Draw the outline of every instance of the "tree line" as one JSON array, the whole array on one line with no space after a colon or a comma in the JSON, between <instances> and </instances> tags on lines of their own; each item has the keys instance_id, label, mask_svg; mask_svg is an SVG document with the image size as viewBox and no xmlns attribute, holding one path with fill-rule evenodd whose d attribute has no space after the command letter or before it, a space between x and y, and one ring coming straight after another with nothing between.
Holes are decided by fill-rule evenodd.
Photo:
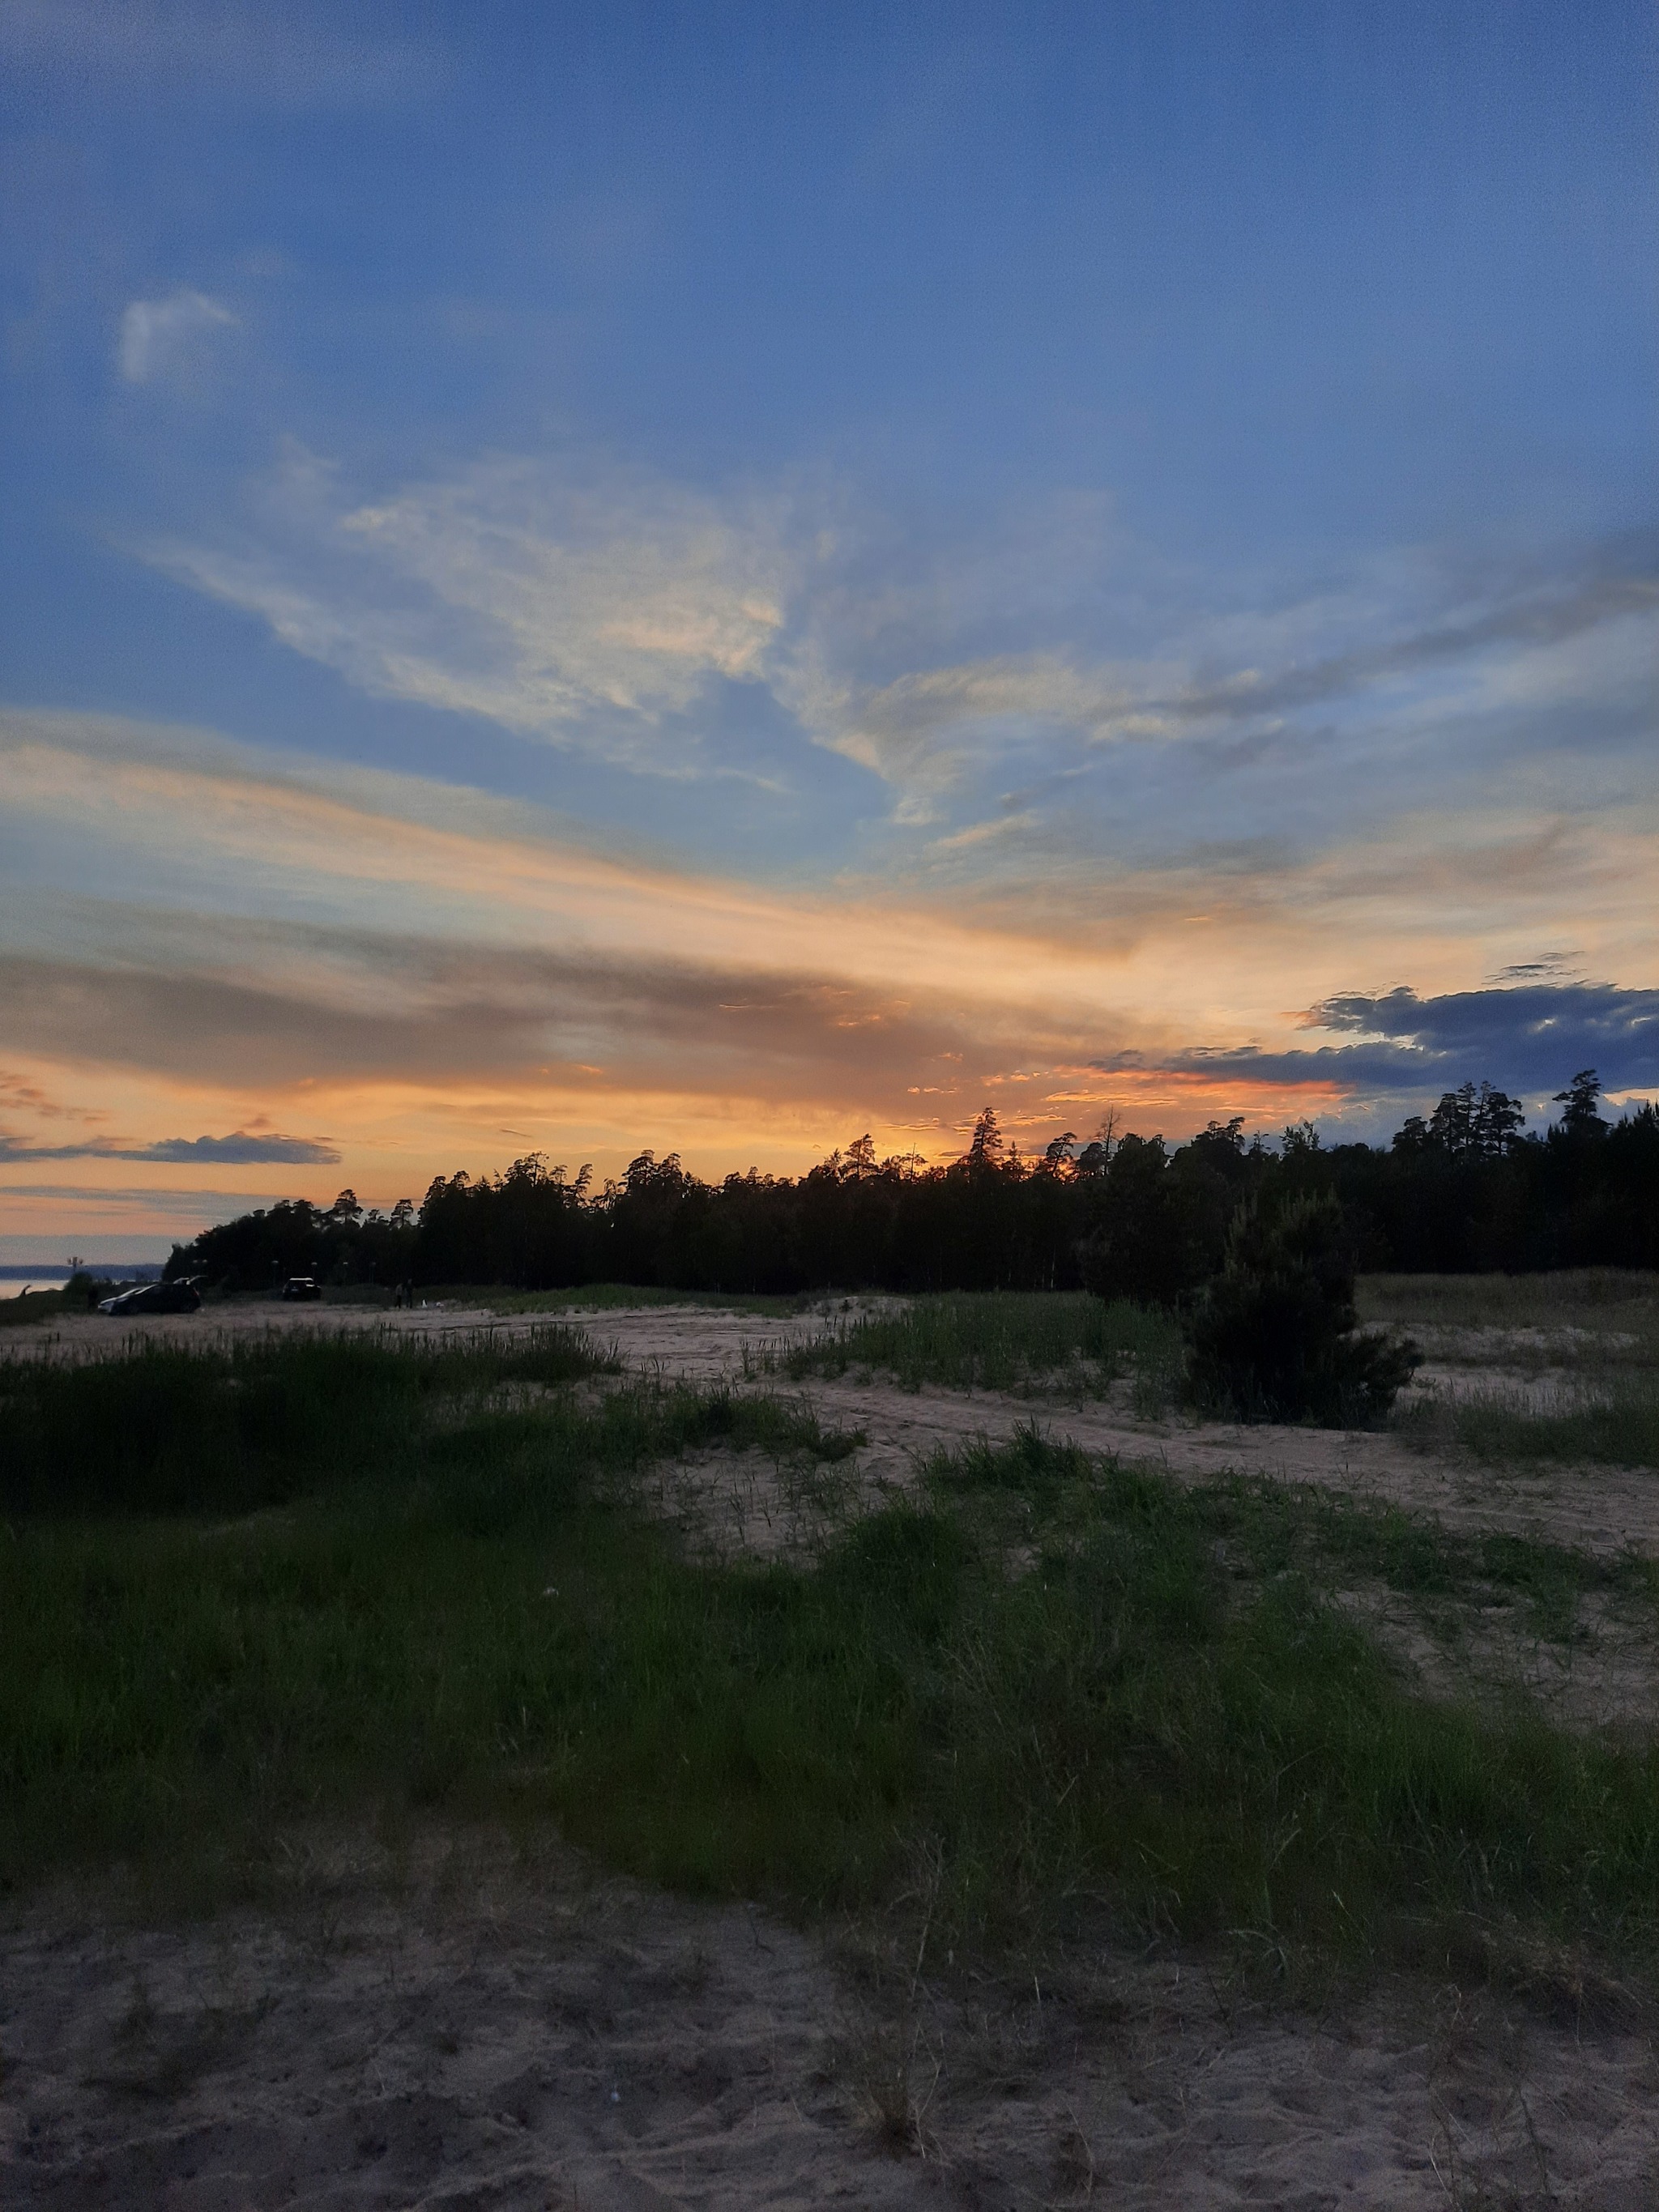
<instances>
[{"instance_id":1,"label":"tree line","mask_svg":"<svg viewBox=\"0 0 1659 2212\"><path fill-rule=\"evenodd\" d=\"M1215 1123L1179 1146L1106 1126L1085 1142L1068 1132L1035 1156L1005 1140L993 1109L982 1112L962 1158L928 1167L912 1156L880 1159L865 1135L796 1179L749 1171L713 1184L647 1151L603 1186L531 1153L496 1176L436 1177L418 1207L405 1199L386 1213L363 1208L348 1189L326 1207L286 1200L206 1231L173 1252L166 1273L204 1277L231 1291L261 1290L303 1273L332 1284L500 1285L535 1291L605 1281L736 1294L874 1286L896 1291L1079 1288L1170 1305L1215 1275L1242 1206L1268 1214L1328 1193L1340 1203L1353 1258L1364 1271L1520 1272L1583 1265L1659 1267L1659 1112L1650 1103L1609 1121L1595 1070L1582 1071L1557 1097L1559 1115L1543 1132L1528 1132L1519 1103L1486 1082L1446 1092L1431 1115L1410 1117L1387 1145L1324 1144L1310 1123L1246 1142L1242 1118Z\"/></svg>"}]
</instances>

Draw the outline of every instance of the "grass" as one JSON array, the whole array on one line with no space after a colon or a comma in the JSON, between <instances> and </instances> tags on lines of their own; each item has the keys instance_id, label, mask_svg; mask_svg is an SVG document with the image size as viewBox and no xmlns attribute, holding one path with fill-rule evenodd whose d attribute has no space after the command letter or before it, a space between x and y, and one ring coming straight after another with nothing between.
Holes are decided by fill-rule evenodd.
<instances>
[{"instance_id":1,"label":"grass","mask_svg":"<svg viewBox=\"0 0 1659 2212\"><path fill-rule=\"evenodd\" d=\"M1520 1922L1635 1953L1651 1946L1659 1887L1659 1757L1415 1698L1364 1634L1318 1594L1337 1563L1412 1588L1494 1577L1559 1625L1601 1568L1540 1547L1454 1540L1395 1516L1244 1483L1188 1490L1026 1434L933 1462L921 1497L866 1516L808 1565L697 1562L632 1504L631 1479L657 1457L713 1440L833 1458L849 1448L799 1405L714 1393L579 1386L604 1357L556 1332L530 1347L334 1345L365 1364L325 1370L303 1341L50 1370L15 1361L0 1370L7 1434L34 1440L6 1462L8 1526L0 1539L0 1876L14 1883L117 1859L256 1877L288 1826L325 1817L489 1814L528 1829L549 1820L617 1867L692 1890L779 1898L806 1909L891 1899L922 1852L937 1869L937 1939L996 1944L1103 1913L1144 1935L1227 1933L1265 1955L1444 1945L1468 1923Z\"/></svg>"},{"instance_id":2,"label":"grass","mask_svg":"<svg viewBox=\"0 0 1659 2212\"><path fill-rule=\"evenodd\" d=\"M125 1340L118 1356L71 1364L28 1358L0 1360L0 1513L246 1511L376 1470L393 1477L429 1443L438 1408L478 1404L507 1388L552 1388L618 1365L571 1328L550 1327L509 1340L483 1331L467 1339L429 1340L384 1334L268 1335L192 1345L135 1336Z\"/></svg>"},{"instance_id":3,"label":"grass","mask_svg":"<svg viewBox=\"0 0 1659 2212\"><path fill-rule=\"evenodd\" d=\"M1565 1547L1498 1531L1474 1533L1449 1529L1393 1506L1320 1488L1252 1476L1227 1475L1174 1492L1181 1514L1194 1522L1224 1571L1257 1584L1294 1575L1322 1589L1370 1581L1406 1597L1480 1602L1496 1598L1523 1607L1531 1632L1542 1641L1568 1644L1578 1634L1580 1604L1591 1595L1611 1595L1650 1607L1659 1602L1659 1570L1636 1556L1603 1560ZM1063 1539L1070 1519L1086 1526L1120 1480L1144 1486L1147 1474L1096 1462L1073 1444L1057 1444L1032 1422L1003 1446L981 1442L934 1459L927 1473L933 1487L978 1504L982 1522L1001 1523L1001 1540L1028 1544L1032 1505Z\"/></svg>"},{"instance_id":4,"label":"grass","mask_svg":"<svg viewBox=\"0 0 1659 2212\"><path fill-rule=\"evenodd\" d=\"M1570 1388L1547 1409L1540 1409L1516 1391L1496 1388L1419 1401L1401 1417L1398 1426L1406 1439L1425 1449L1449 1445L1485 1463L1528 1466L1540 1463L1601 1464L1659 1469L1659 1384L1647 1376L1597 1389Z\"/></svg>"},{"instance_id":5,"label":"grass","mask_svg":"<svg viewBox=\"0 0 1659 2212\"><path fill-rule=\"evenodd\" d=\"M1496 1273L1461 1276L1370 1275L1358 1279L1356 1299L1362 1322L1468 1332L1540 1332L1558 1340L1549 1348L1556 1359L1567 1346L1560 1340L1568 1331L1581 1340L1570 1356L1601 1361L1623 1355L1650 1365L1659 1360L1659 1275L1650 1272L1601 1268L1511 1276Z\"/></svg>"},{"instance_id":6,"label":"grass","mask_svg":"<svg viewBox=\"0 0 1659 2212\"><path fill-rule=\"evenodd\" d=\"M1267 1484L1231 1481L1186 1489L1048 1442L1032 1427L1002 1449L983 1446L934 1461L931 1483L982 1530L1012 1535L1026 1567L975 1628L970 1674L957 1685L958 1729L977 1753L952 1753L963 1790L944 1826L970 1913L1024 1896L1030 1911L1083 1892L1102 1893L1143 1928L1230 1929L1270 1945L1317 1943L1337 1950L1444 1939L1458 1924L1518 1915L1569 1939L1593 1930L1650 1945L1655 1926L1641 1885L1659 1870L1659 1755L1570 1738L1525 1711L1508 1723L1411 1695L1370 1639L1320 1593L1360 1574L1419 1596L1494 1589L1522 1599L1540 1635L1571 1639L1581 1597L1599 1588L1654 1613L1654 1579L1644 1563L1596 1564L1568 1551L1498 1536L1460 1540L1407 1516Z\"/></svg>"},{"instance_id":7,"label":"grass","mask_svg":"<svg viewBox=\"0 0 1659 2212\"><path fill-rule=\"evenodd\" d=\"M1055 1386L1101 1395L1127 1370L1134 1378L1137 1409L1157 1414L1176 1387L1184 1358L1179 1330L1168 1317L1121 1300L1109 1304L1086 1293L952 1293L916 1299L902 1309L839 1323L814 1342L788 1351L780 1362L791 1376L842 1375L854 1368L886 1370L908 1389L926 1383L1008 1392Z\"/></svg>"},{"instance_id":8,"label":"grass","mask_svg":"<svg viewBox=\"0 0 1659 2212\"><path fill-rule=\"evenodd\" d=\"M771 1396L635 1383L608 1389L595 1406L577 1407L568 1386L620 1370L617 1357L568 1328L550 1327L509 1338L487 1332L435 1340L401 1335L276 1335L193 1346L135 1338L116 1358L67 1364L33 1360L0 1361L0 1420L7 1442L0 1468L0 1512L35 1520L77 1515L243 1514L350 1490L375 1499L461 1470L487 1488L526 1448L552 1443L594 1477L634 1472L655 1460L713 1444L831 1462L847 1458L863 1438L858 1432L823 1430L809 1406Z\"/></svg>"}]
</instances>

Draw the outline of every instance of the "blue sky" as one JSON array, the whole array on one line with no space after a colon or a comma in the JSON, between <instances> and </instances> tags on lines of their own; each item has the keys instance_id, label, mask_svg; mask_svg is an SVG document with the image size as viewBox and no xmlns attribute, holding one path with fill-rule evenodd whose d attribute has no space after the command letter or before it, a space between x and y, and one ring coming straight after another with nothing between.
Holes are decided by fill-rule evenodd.
<instances>
[{"instance_id":1,"label":"blue sky","mask_svg":"<svg viewBox=\"0 0 1659 2212\"><path fill-rule=\"evenodd\" d=\"M799 1164L858 1127L943 1155L988 1097L1031 1142L1115 1107L1176 1134L1224 1109L1378 1132L1447 1082L1491 1075L1539 1103L1588 1055L1626 1096L1656 1091L1655 415L1656 28L1638 5L125 8L34 0L0 8L6 204L0 767L10 794L1 833L0 1239L185 1219L179 1161L240 1201L264 1139L271 1195L314 1161L381 1199L536 1146L611 1167L647 1141L703 1167Z\"/></svg>"}]
</instances>

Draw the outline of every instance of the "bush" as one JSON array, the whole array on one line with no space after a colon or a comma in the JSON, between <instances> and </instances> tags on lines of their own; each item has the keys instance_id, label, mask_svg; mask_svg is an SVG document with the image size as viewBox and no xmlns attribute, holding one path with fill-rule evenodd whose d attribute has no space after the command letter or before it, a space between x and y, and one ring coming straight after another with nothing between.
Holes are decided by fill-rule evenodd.
<instances>
[{"instance_id":1,"label":"bush","mask_svg":"<svg viewBox=\"0 0 1659 2212\"><path fill-rule=\"evenodd\" d=\"M1353 1251L1335 1195L1328 1192L1295 1199L1281 1211L1267 1214L1253 1202L1240 1207L1229 1233L1223 1271L1208 1286L1188 1322L1191 1386L1200 1401L1251 1419L1314 1420L1326 1425L1364 1425L1383 1419L1421 1359L1409 1340L1356 1334Z\"/></svg>"}]
</instances>

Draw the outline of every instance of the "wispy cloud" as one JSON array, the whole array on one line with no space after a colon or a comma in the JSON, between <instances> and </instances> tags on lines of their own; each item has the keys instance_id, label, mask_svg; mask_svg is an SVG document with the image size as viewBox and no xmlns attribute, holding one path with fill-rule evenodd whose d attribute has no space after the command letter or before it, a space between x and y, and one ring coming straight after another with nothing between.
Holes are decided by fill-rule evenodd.
<instances>
[{"instance_id":1,"label":"wispy cloud","mask_svg":"<svg viewBox=\"0 0 1659 2212\"><path fill-rule=\"evenodd\" d=\"M228 307L198 290L182 289L161 300L133 300L122 313L117 347L117 361L121 376L129 383L141 385L186 368L199 357L206 343L217 332L240 326L238 317Z\"/></svg>"},{"instance_id":2,"label":"wispy cloud","mask_svg":"<svg viewBox=\"0 0 1659 2212\"><path fill-rule=\"evenodd\" d=\"M1033 848L1088 834L1109 847L1130 827L1140 848L1206 833L1206 817L1304 839L1339 830L1345 813L1406 806L1493 757L1573 759L1565 786L1582 790L1586 747L1626 744L1651 722L1650 659L1659 615L1659 542L1650 532L1565 551L1553 562L1453 571L1397 556L1339 589L1207 611L1185 580L1157 572L1098 513L1055 514L1050 544L1030 516L981 517L972 544L889 534L879 515L827 479L694 489L606 460L492 459L432 481L354 496L339 470L295 446L256 493L245 530L151 542L144 556L194 587L258 614L287 645L370 693L477 716L632 770L684 777L731 767L731 684L769 693L780 732L856 763L889 787L891 826L958 838L1001 814L1021 813Z\"/></svg>"},{"instance_id":3,"label":"wispy cloud","mask_svg":"<svg viewBox=\"0 0 1659 2212\"><path fill-rule=\"evenodd\" d=\"M779 501L726 500L615 472L585 476L521 461L497 461L377 501L356 504L339 497L334 471L295 447L264 495L269 542L240 550L179 542L151 544L146 557L185 581L263 617L283 642L374 694L486 717L514 732L599 752L624 764L678 775L696 766L696 735L666 721L683 714L714 683L760 680L784 621L792 573Z\"/></svg>"}]
</instances>

